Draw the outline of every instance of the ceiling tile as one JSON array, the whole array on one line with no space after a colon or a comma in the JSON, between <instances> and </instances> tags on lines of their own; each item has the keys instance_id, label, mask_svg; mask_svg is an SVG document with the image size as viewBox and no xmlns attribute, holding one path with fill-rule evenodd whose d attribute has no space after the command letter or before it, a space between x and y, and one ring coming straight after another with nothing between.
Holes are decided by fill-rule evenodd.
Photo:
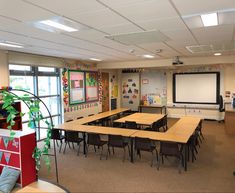
<instances>
[{"instance_id":1,"label":"ceiling tile","mask_svg":"<svg viewBox=\"0 0 235 193\"><path fill-rule=\"evenodd\" d=\"M24 2L25 1L18 1L0 0L0 14L11 18L15 18L21 21L27 22L31 21L47 19L48 18L55 17L56 15L54 14L39 8Z\"/></svg>"},{"instance_id":2,"label":"ceiling tile","mask_svg":"<svg viewBox=\"0 0 235 193\"><path fill-rule=\"evenodd\" d=\"M192 29L193 34L194 34L200 43L201 44L213 44L213 42L220 42L225 41L227 42L232 41L234 26L232 25L218 25L220 26L207 27Z\"/></svg>"},{"instance_id":3,"label":"ceiling tile","mask_svg":"<svg viewBox=\"0 0 235 193\"><path fill-rule=\"evenodd\" d=\"M233 0L193 0L172 0L176 7L178 9L182 16L194 14L198 14L212 12L220 10L229 9L235 8L235 1Z\"/></svg>"}]
</instances>

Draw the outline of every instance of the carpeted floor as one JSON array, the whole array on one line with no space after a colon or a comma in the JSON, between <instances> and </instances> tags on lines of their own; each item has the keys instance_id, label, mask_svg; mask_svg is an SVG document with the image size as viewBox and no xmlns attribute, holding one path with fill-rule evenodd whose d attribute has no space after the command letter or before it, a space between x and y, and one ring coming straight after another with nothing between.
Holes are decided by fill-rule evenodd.
<instances>
[{"instance_id":1,"label":"carpeted floor","mask_svg":"<svg viewBox=\"0 0 235 193\"><path fill-rule=\"evenodd\" d=\"M93 148L90 147L87 159L82 153L77 157L75 150L67 148L66 154L58 153L59 183L72 192L158 192L224 192L235 192L235 176L232 175L235 170L235 136L230 136L225 133L224 127L224 123L219 123L215 121L203 121L203 133L205 137L198 154L197 159L194 163L188 162L188 172L182 170L181 174L178 173L177 160L173 158L165 159L164 165L161 165L159 171L154 167L150 167L151 153L142 153L142 159L136 158L134 165L128 161L122 162L122 150L116 149L115 154L107 159L99 160L99 154L94 152ZM49 173L43 165L39 173L39 177L56 182L55 181L54 163L52 159L52 169ZM177 120L173 119L169 119L169 125L171 125Z\"/></svg>"}]
</instances>

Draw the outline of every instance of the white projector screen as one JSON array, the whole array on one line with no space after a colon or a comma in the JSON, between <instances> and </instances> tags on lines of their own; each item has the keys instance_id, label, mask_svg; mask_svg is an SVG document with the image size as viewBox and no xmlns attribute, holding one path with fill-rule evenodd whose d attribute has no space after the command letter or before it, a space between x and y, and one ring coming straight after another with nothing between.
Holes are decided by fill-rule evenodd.
<instances>
[{"instance_id":1,"label":"white projector screen","mask_svg":"<svg viewBox=\"0 0 235 193\"><path fill-rule=\"evenodd\" d=\"M218 102L219 95L220 91L220 82L220 77L219 72L210 72L206 73L178 73L180 74L175 73L173 76L173 102L176 103L185 103L204 104L217 104Z\"/></svg>"}]
</instances>

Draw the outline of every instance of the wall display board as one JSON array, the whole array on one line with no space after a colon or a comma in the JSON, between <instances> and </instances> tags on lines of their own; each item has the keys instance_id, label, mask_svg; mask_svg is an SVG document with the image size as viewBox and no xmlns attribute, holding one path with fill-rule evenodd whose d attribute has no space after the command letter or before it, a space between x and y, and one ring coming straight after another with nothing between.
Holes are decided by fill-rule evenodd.
<instances>
[{"instance_id":1,"label":"wall display board","mask_svg":"<svg viewBox=\"0 0 235 193\"><path fill-rule=\"evenodd\" d=\"M218 72L202 72L198 73L177 73L173 74L173 102L176 103L182 103L201 104L218 104L219 100L220 88L220 73Z\"/></svg>"},{"instance_id":2,"label":"wall display board","mask_svg":"<svg viewBox=\"0 0 235 193\"><path fill-rule=\"evenodd\" d=\"M140 97L139 87L140 89L139 80L139 73L122 73L122 107L125 108L129 108L133 111L138 111L138 108L140 99L139 95Z\"/></svg>"},{"instance_id":3,"label":"wall display board","mask_svg":"<svg viewBox=\"0 0 235 193\"><path fill-rule=\"evenodd\" d=\"M77 104L85 102L85 81L84 83L85 77L85 73L81 71L73 70L69 70L69 76L68 74L69 84L69 103L70 105Z\"/></svg>"},{"instance_id":4,"label":"wall display board","mask_svg":"<svg viewBox=\"0 0 235 193\"><path fill-rule=\"evenodd\" d=\"M145 71L141 73L141 99L144 105L166 105L167 101L167 81L165 73L160 71L156 71L152 70L154 71Z\"/></svg>"},{"instance_id":5,"label":"wall display board","mask_svg":"<svg viewBox=\"0 0 235 193\"><path fill-rule=\"evenodd\" d=\"M87 72L85 73L86 79L86 102L97 101L98 99L98 73L96 72Z\"/></svg>"}]
</instances>

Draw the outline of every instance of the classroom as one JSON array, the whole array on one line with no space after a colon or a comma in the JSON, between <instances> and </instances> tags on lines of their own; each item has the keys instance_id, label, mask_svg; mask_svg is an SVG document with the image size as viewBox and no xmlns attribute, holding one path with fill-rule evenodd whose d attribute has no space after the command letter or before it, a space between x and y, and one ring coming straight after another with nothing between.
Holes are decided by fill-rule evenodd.
<instances>
[{"instance_id":1,"label":"classroom","mask_svg":"<svg viewBox=\"0 0 235 193\"><path fill-rule=\"evenodd\" d=\"M235 15L235 0L77 0L59 1L55 0L0 0L0 193L23 193L42 192L46 193L99 192L111 193L136 192L146 193L197 192L235 192Z\"/></svg>"}]
</instances>

